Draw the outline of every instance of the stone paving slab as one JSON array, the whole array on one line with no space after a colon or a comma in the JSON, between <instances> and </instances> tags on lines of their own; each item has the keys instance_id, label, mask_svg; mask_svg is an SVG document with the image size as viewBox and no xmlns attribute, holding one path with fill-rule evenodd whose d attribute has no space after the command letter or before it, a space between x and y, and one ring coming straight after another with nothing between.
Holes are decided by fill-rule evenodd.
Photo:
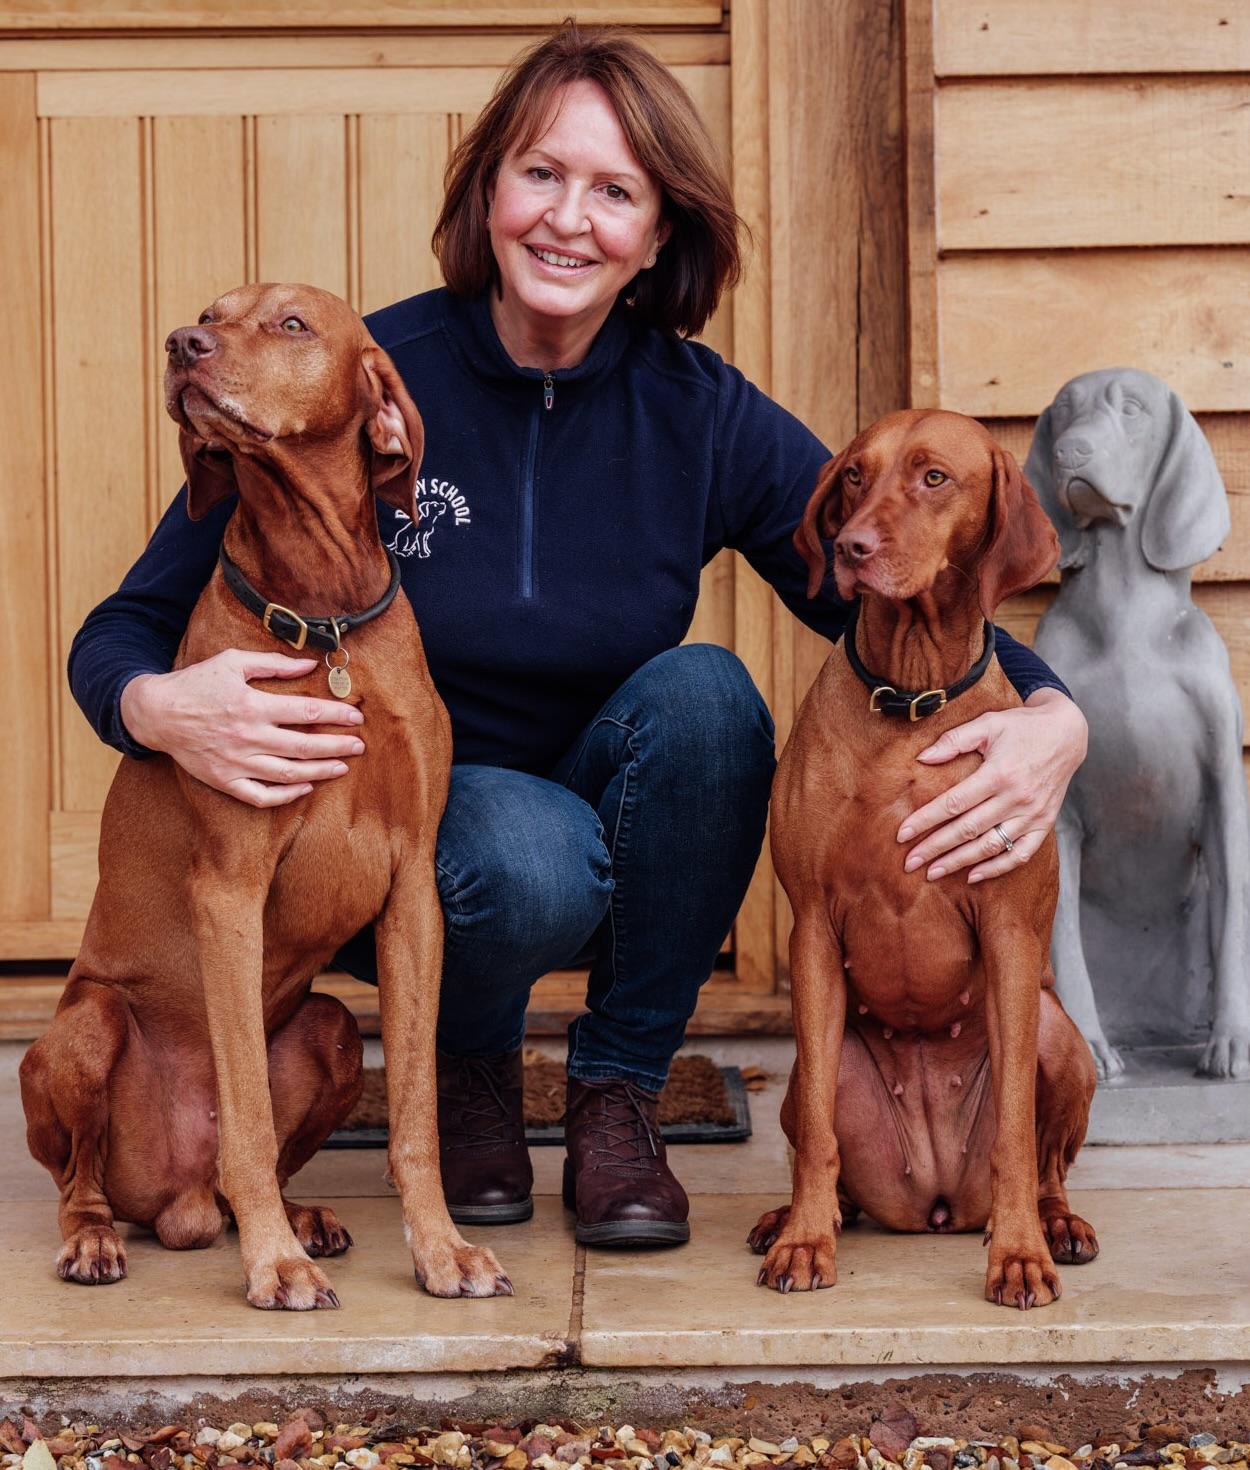
<instances>
[{"instance_id":1,"label":"stone paving slab","mask_svg":"<svg viewBox=\"0 0 1250 1470\"><path fill-rule=\"evenodd\" d=\"M479 1300L437 1300L416 1287L403 1235L398 1199L320 1200L335 1207L357 1243L347 1254L324 1264L342 1304L338 1311L268 1312L249 1307L243 1294L237 1236L231 1231L205 1251L168 1252L151 1236L126 1227L129 1276L108 1286L86 1287L61 1282L52 1267L59 1241L54 1203L9 1203L0 1212L0 1253L7 1288L0 1295L0 1378L395 1373L500 1370L551 1366L565 1356L576 1251L559 1201L539 1200L533 1227L522 1225L464 1232L472 1242L489 1244L516 1283L516 1297Z\"/></svg>"},{"instance_id":2,"label":"stone paving slab","mask_svg":"<svg viewBox=\"0 0 1250 1470\"><path fill-rule=\"evenodd\" d=\"M1094 1224L1103 1250L1090 1265L1060 1268L1063 1298L1047 1307L1026 1312L991 1305L982 1296L986 1260L979 1235L901 1237L864 1223L844 1232L838 1250L839 1283L831 1290L783 1295L754 1286L760 1259L747 1251L744 1238L760 1212L778 1203L774 1196L701 1196L692 1200L692 1242L679 1252L587 1252L580 1354L587 1366L735 1367L954 1364L1000 1365L1141 1362L1244 1362L1250 1359L1250 1273L1246 1268L1246 1243L1250 1238L1250 1191L1240 1190L1086 1191L1073 1195L1074 1208Z\"/></svg>"}]
</instances>

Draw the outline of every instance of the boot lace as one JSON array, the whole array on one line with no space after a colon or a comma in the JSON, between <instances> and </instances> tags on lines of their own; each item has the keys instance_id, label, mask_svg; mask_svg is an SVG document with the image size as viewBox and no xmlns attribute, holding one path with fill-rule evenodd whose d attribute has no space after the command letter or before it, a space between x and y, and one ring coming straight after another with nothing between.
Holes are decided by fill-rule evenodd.
<instances>
[{"instance_id":1,"label":"boot lace","mask_svg":"<svg viewBox=\"0 0 1250 1470\"><path fill-rule=\"evenodd\" d=\"M630 1083L615 1082L602 1089L596 1088L599 1105L587 1124L594 1142L587 1152L593 1170L609 1169L614 1173L635 1176L651 1176L661 1172L656 1130L652 1126L640 1094Z\"/></svg>"},{"instance_id":2,"label":"boot lace","mask_svg":"<svg viewBox=\"0 0 1250 1470\"><path fill-rule=\"evenodd\" d=\"M462 1057L457 1059L454 1093L445 1094L451 1104L445 1117L444 1132L445 1142L459 1150L490 1151L516 1143L520 1131L511 1114L490 1057Z\"/></svg>"}]
</instances>

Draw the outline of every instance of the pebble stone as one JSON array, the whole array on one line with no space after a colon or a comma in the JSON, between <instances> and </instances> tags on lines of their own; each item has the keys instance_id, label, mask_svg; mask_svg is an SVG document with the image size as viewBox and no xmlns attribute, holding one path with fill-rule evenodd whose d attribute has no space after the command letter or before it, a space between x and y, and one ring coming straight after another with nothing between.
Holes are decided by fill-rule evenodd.
<instances>
[{"instance_id":1,"label":"pebble stone","mask_svg":"<svg viewBox=\"0 0 1250 1470\"><path fill-rule=\"evenodd\" d=\"M64 1423L47 1435L29 1417L0 1419L0 1467L9 1470L223 1470L233 1466L280 1470L423 1470L430 1466L461 1470L751 1470L764 1466L795 1470L1022 1470L1139 1470L1139 1466L1198 1470L1207 1465L1250 1470L1250 1444L1202 1431L1188 1435L1173 1423L1140 1427L1141 1439L1120 1443L1106 1439L1069 1448L1031 1424L993 1441L913 1434L914 1420L899 1434L900 1421L872 1426L886 1453L865 1434L800 1436L718 1435L690 1427L534 1425L497 1425L477 1433L385 1423L324 1425L320 1415L305 1410L290 1418L215 1425L200 1422L143 1428Z\"/></svg>"}]
</instances>

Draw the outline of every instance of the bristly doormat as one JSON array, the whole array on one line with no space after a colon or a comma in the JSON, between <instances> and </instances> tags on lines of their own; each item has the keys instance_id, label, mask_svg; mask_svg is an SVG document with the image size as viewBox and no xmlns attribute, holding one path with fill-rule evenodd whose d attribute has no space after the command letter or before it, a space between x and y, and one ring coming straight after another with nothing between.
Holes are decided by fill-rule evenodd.
<instances>
[{"instance_id":1,"label":"bristly doormat","mask_svg":"<svg viewBox=\"0 0 1250 1470\"><path fill-rule=\"evenodd\" d=\"M734 1066L719 1067L706 1056L677 1056L670 1069L669 1080L659 1099L660 1132L667 1143L739 1142L751 1137L751 1126L746 1091L740 1070ZM529 1047L525 1052L524 1109L528 1144L562 1144L566 1074L564 1065ZM385 1147L387 1140L387 1111L384 1070L377 1068L366 1068L362 1096L342 1128L331 1134L323 1146L329 1148Z\"/></svg>"}]
</instances>

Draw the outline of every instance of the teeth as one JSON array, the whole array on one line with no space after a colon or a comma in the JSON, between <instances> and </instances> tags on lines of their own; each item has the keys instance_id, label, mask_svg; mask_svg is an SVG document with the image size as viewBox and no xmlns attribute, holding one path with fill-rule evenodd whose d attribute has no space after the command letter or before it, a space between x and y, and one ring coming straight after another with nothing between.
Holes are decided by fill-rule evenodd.
<instances>
[{"instance_id":1,"label":"teeth","mask_svg":"<svg viewBox=\"0 0 1250 1470\"><path fill-rule=\"evenodd\" d=\"M588 262L540 249L535 249L534 253L538 255L540 259L549 264L561 266L579 266Z\"/></svg>"}]
</instances>

